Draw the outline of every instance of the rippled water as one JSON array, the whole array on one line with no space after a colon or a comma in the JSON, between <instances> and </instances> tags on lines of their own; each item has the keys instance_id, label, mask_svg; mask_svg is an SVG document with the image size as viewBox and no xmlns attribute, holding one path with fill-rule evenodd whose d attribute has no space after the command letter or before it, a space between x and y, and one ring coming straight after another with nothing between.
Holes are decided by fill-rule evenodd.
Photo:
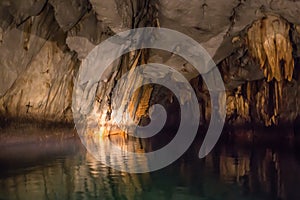
<instances>
[{"instance_id":1,"label":"rippled water","mask_svg":"<svg viewBox=\"0 0 300 200\"><path fill-rule=\"evenodd\" d=\"M155 172L144 174L128 174L111 169L98 162L90 155L86 151L77 137L71 137L75 134L73 130L26 130L10 129L8 130L0 130L2 135L7 135L1 138L1 144L8 140L12 134L16 138L13 144L6 144L1 146L0 159L0 199L128 199L185 199L300 199L300 150L297 140L289 137L280 137L276 139L263 139L253 136L254 133L240 133L244 137L224 137L211 154L201 161L197 157L201 142L196 142L184 156L167 168ZM267 138L273 137L273 133L269 133ZM160 142L156 141L157 144L149 144L159 146ZM131 144L126 142L121 145Z\"/></svg>"}]
</instances>

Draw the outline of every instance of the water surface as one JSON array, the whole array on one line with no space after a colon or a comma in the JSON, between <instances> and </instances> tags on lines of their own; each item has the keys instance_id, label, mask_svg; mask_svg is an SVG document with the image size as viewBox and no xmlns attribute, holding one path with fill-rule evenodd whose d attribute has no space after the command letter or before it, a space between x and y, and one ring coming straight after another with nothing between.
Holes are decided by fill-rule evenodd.
<instances>
[{"instance_id":1,"label":"water surface","mask_svg":"<svg viewBox=\"0 0 300 200\"><path fill-rule=\"evenodd\" d=\"M204 159L200 160L197 156L201 143L200 141L196 141L187 153L169 167L155 172L144 174L129 174L112 169L95 160L82 145L74 130L70 129L49 130L32 128L24 129L15 128L13 129L1 129L0 176L0 199L117 199L158 199L211 199L300 199L300 151L297 147L297 140L289 137L279 137L275 139L260 139L254 136L252 132L240 132L237 137L229 136L224 137L210 154ZM160 141L156 141L157 144L148 144L152 146L159 145ZM8 142L8 138L15 138L14 141ZM131 144L123 141L122 145ZM268 133L268 138L274 133Z\"/></svg>"}]
</instances>

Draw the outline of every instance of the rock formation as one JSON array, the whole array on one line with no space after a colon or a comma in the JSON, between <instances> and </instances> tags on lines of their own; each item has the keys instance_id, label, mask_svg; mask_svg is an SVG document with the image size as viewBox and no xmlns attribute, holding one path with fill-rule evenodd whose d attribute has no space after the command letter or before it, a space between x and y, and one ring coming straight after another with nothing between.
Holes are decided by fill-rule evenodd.
<instances>
[{"instance_id":1,"label":"rock formation","mask_svg":"<svg viewBox=\"0 0 300 200\"><path fill-rule=\"evenodd\" d=\"M210 54L222 74L225 83L227 96L227 112L227 123L231 125L241 125L252 123L268 126L293 124L300 112L300 87L299 83L300 47L300 25L299 20L300 2L292 0L250 0L211 1L201 0L184 1L172 0L130 0L107 1L89 0L68 0L64 1L50 0L2 0L0 4L0 116L4 119L17 119L58 122L72 122L72 101L73 85L82 61L95 46L116 33L134 28L150 26L170 28L188 35L201 44ZM110 121L112 111L115 107L111 100L118 94L115 90L116 81L125 73L137 65L149 62L154 62L170 65L179 70L189 79L197 94L202 115L201 121L204 125L210 118L210 99L205 85L200 76L195 74L192 66L183 59L170 53L153 50L140 50L123 56L114 64L116 71L107 73L106 81L98 85L94 100L99 116L105 123ZM174 109L174 97L167 89L157 86L149 85L141 88L133 99L124 107L138 123L147 119L149 105L159 101L170 110ZM129 85L141 80L135 76ZM123 88L124 95L130 88Z\"/></svg>"}]
</instances>

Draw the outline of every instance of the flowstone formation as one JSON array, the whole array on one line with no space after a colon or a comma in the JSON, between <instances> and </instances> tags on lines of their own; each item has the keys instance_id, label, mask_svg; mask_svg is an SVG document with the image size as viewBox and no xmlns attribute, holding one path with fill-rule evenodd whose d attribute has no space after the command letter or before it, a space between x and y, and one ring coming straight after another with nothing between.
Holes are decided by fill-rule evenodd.
<instances>
[{"instance_id":1,"label":"flowstone formation","mask_svg":"<svg viewBox=\"0 0 300 200\"><path fill-rule=\"evenodd\" d=\"M227 125L240 126L251 123L265 126L282 125L292 125L300 115L300 91L299 80L300 44L299 1L282 0L270 1L265 0L253 1L234 0L226 1L214 0L208 1L150 0L139 1L135 0L106 1L90 0L68 0L63 2L54 0L33 0L19 1L5 0L0 2L0 117L5 120L15 119L72 123L72 100L73 86L82 62L94 47L116 33L135 28L151 26L168 28L179 31L191 37L203 46L211 56L222 73L226 88L227 102L219 102L227 105ZM120 91L116 91L116 84L121 76L141 64L153 62L172 66L187 78L197 93L202 125L208 125L211 111L210 99L206 86L190 64L182 58L168 52L147 49L130 53L119 58L113 65L113 70L106 73L104 82L99 83L96 93L90 95L95 104L100 123L109 124L118 105L114 105L112 99L118 96L126 101L126 94L132 84L144 80L140 77L131 77L127 86ZM163 104L170 114L170 123L176 122L178 103L171 92L167 89L156 85L149 85L140 88L129 102L120 101L122 110L128 112L136 123L148 123L149 106L157 102ZM123 116L118 116L122 122Z\"/></svg>"},{"instance_id":2,"label":"flowstone formation","mask_svg":"<svg viewBox=\"0 0 300 200\"><path fill-rule=\"evenodd\" d=\"M243 37L236 38L233 42L238 40L242 43L237 52L240 56L233 55L226 59L221 63L221 67L224 73L224 79L230 87L235 88L234 93L229 93L228 115L233 116L232 120L239 119L241 123L246 122L264 123L265 126L277 125L279 123L292 123L296 118L299 112L299 92L298 69L299 63L297 60L298 55L296 46L298 33L294 26L279 16L270 15L256 21L244 32Z\"/></svg>"}]
</instances>

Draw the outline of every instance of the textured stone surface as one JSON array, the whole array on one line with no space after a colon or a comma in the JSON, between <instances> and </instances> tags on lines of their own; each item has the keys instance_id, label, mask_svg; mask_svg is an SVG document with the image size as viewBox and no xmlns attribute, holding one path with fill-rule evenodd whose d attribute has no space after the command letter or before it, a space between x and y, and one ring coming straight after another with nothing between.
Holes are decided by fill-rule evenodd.
<instances>
[{"instance_id":1,"label":"textured stone surface","mask_svg":"<svg viewBox=\"0 0 300 200\"><path fill-rule=\"evenodd\" d=\"M71 106L72 84L73 74L77 60L74 53L68 52L65 44L65 37L66 37L54 19L53 11L50 7L46 7L42 14L36 17L32 17L19 27L8 30L4 33L3 42L1 46L1 66L0 70L3 77L1 80L0 106L1 114L7 117L38 120L61 121L72 121Z\"/></svg>"},{"instance_id":2,"label":"textured stone surface","mask_svg":"<svg viewBox=\"0 0 300 200\"><path fill-rule=\"evenodd\" d=\"M239 0L222 1L218 0L194 0L190 1L170 0L142 1L130 0L110 1L86 0L65 1L49 0L33 0L19 1L5 0L0 2L0 114L5 117L39 119L57 121L71 121L70 109L73 80L76 75L80 63L96 45L115 33L137 27L152 26L164 27L174 29L190 36L203 45L217 64L222 73L227 89L227 121L232 124L243 124L247 122L253 122L268 125L284 123L290 123L299 116L299 97L300 23L298 19L300 15L300 1L282 0L253 0L249 1ZM209 97L205 86L197 76L192 66L183 59L166 52L153 50L146 52L134 52L130 55L122 57L122 62L115 62L116 73L107 73L106 82L99 84L98 93L95 101L99 101L99 108L109 120L112 110L111 99L114 95L115 82L134 65L149 62L156 62L173 66L188 78L198 94L200 106L203 113L203 121L209 119L210 112ZM138 109L137 115L145 115L147 110L145 101L152 101L144 91L145 97L133 101L142 109ZM172 95L166 94L159 99L171 106ZM149 90L158 95L160 89L150 87ZM282 62L286 63L283 67Z\"/></svg>"},{"instance_id":3,"label":"textured stone surface","mask_svg":"<svg viewBox=\"0 0 300 200\"><path fill-rule=\"evenodd\" d=\"M58 0L50 0L50 4L54 7L55 15L56 20L60 26L64 31L66 31L70 29L80 21L80 20L85 14L90 6L87 2L86 0L66 0L62 1Z\"/></svg>"}]
</instances>

